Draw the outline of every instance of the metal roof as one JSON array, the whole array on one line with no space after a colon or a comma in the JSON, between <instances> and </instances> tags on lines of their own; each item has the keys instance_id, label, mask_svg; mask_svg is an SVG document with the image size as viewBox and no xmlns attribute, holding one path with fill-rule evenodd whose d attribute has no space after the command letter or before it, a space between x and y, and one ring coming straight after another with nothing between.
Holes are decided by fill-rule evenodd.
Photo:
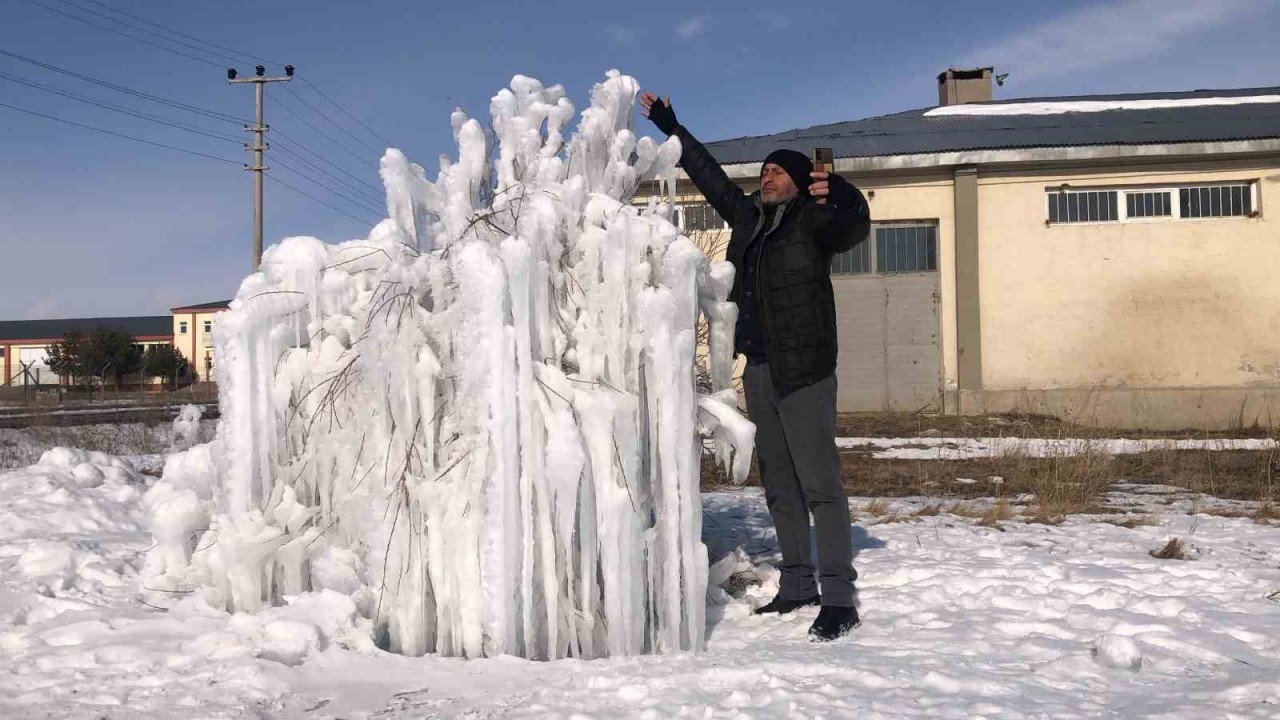
<instances>
[{"instance_id":1,"label":"metal roof","mask_svg":"<svg viewBox=\"0 0 1280 720\"><path fill-rule=\"evenodd\" d=\"M222 300L213 302L191 305L187 305L171 308L171 312L179 312L183 311L188 312L195 311L228 309L231 300Z\"/></svg>"},{"instance_id":2,"label":"metal roof","mask_svg":"<svg viewBox=\"0 0 1280 720\"><path fill-rule=\"evenodd\" d=\"M171 315L155 316L33 320L9 321L0 321L0 342L16 340L54 340L62 338L69 331L91 332L99 327L110 329L123 329L135 337L173 336L173 319Z\"/></svg>"},{"instance_id":3,"label":"metal roof","mask_svg":"<svg viewBox=\"0 0 1280 720\"><path fill-rule=\"evenodd\" d=\"M807 153L814 147L832 147L835 157L865 157L977 150L1098 145L1134 145L1280 138L1280 103L1241 105L1217 105L1039 115L970 115L926 116L929 107L860 120L815 126L768 135L744 137L707 143L707 148L721 164L761 162L773 149L787 148ZM1102 101L1256 96L1280 94L1280 87L1180 92L1011 99L979 104L990 105L1038 102Z\"/></svg>"}]
</instances>

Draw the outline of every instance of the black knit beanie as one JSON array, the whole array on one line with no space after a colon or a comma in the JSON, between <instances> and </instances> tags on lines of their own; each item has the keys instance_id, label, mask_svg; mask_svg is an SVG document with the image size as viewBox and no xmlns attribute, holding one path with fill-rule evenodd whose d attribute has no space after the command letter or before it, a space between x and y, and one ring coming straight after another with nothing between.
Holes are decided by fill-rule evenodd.
<instances>
[{"instance_id":1,"label":"black knit beanie","mask_svg":"<svg viewBox=\"0 0 1280 720\"><path fill-rule=\"evenodd\" d=\"M783 169L791 178L799 191L799 195L808 195L808 187L814 182L810 175L813 170L812 161L802 153L792 150L780 149L774 151L767 156L763 164L773 163Z\"/></svg>"}]
</instances>

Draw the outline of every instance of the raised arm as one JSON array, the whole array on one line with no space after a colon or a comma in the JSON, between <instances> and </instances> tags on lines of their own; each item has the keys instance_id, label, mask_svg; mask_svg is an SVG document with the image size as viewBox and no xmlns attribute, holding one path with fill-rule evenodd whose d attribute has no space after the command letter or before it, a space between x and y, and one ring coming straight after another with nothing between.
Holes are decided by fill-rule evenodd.
<instances>
[{"instance_id":1,"label":"raised arm","mask_svg":"<svg viewBox=\"0 0 1280 720\"><path fill-rule=\"evenodd\" d=\"M650 119L662 133L678 137L682 145L681 166L694 184L720 216L731 226L754 210L754 205L740 187L730 179L708 151L684 126L680 125L670 104L652 93L646 91L640 97L643 114Z\"/></svg>"},{"instance_id":2,"label":"raised arm","mask_svg":"<svg viewBox=\"0 0 1280 720\"><path fill-rule=\"evenodd\" d=\"M818 171L810 174L814 181L809 188L809 193L817 199L817 204L811 207L811 220L817 240L832 254L843 252L865 240L869 234L871 220L868 205L861 191L839 175Z\"/></svg>"}]
</instances>

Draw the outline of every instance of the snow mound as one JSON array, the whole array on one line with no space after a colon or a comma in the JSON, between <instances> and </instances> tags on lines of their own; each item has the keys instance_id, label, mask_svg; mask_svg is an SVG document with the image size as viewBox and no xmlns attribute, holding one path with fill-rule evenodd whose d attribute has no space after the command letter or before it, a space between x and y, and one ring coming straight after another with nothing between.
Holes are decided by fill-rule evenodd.
<instances>
[{"instance_id":1,"label":"snow mound","mask_svg":"<svg viewBox=\"0 0 1280 720\"><path fill-rule=\"evenodd\" d=\"M117 587L132 579L133 568L109 561L98 552L97 543L85 539L138 529L134 507L142 495L141 476L123 459L101 453L58 447L45 452L38 463L21 471L0 474L0 528L0 577L46 596L69 592L74 595L108 586Z\"/></svg>"},{"instance_id":2,"label":"snow mound","mask_svg":"<svg viewBox=\"0 0 1280 720\"><path fill-rule=\"evenodd\" d=\"M1107 667L1137 671L1141 669L1143 657L1138 645L1132 638L1113 634L1102 634L1096 640L1094 652L1095 659L1101 664Z\"/></svg>"},{"instance_id":3,"label":"snow mound","mask_svg":"<svg viewBox=\"0 0 1280 720\"><path fill-rule=\"evenodd\" d=\"M198 442L201 420L204 413L204 406L188 404L182 407L172 423L172 436L170 451L175 452L190 448Z\"/></svg>"},{"instance_id":4,"label":"snow mound","mask_svg":"<svg viewBox=\"0 0 1280 720\"><path fill-rule=\"evenodd\" d=\"M366 239L333 245L297 236L269 249L215 329L221 418L215 442L169 458L162 481L147 495L146 506L157 549L148 562L148 585L173 590L197 586L212 606L253 614L317 590L343 594L351 600L381 647L412 656L430 652L471 657L507 654L543 659L697 650L703 648L708 567L698 494L700 435L711 438L715 456L740 479L746 476L755 428L738 413L730 382L735 306L725 301L734 277L730 263L713 263L671 223L671 204L630 202L642 182L674 178L680 143L638 138L630 128L638 82L615 71L596 87L572 137L563 134L575 111L562 88L519 75L492 99L490 130L458 110L451 116L459 158L442 160L435 180L393 148L380 161L390 215ZM321 646L320 636L292 623L263 631L280 662L296 662ZM709 394L699 395L694 379L697 322L709 322Z\"/></svg>"}]
</instances>

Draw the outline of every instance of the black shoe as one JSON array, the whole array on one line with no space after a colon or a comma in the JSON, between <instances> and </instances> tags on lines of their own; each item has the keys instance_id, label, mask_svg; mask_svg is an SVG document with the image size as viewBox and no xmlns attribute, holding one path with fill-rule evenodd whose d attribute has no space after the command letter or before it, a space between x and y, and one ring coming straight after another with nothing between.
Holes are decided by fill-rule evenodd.
<instances>
[{"instance_id":1,"label":"black shoe","mask_svg":"<svg viewBox=\"0 0 1280 720\"><path fill-rule=\"evenodd\" d=\"M810 597L798 600L786 599L779 594L771 601L765 605L754 610L754 614L768 614L772 613L783 614L790 613L802 607L813 606L819 605L820 601L820 595L816 594Z\"/></svg>"},{"instance_id":2,"label":"black shoe","mask_svg":"<svg viewBox=\"0 0 1280 720\"><path fill-rule=\"evenodd\" d=\"M824 606L807 633L812 642L829 642L845 635L861 624L856 607Z\"/></svg>"}]
</instances>

